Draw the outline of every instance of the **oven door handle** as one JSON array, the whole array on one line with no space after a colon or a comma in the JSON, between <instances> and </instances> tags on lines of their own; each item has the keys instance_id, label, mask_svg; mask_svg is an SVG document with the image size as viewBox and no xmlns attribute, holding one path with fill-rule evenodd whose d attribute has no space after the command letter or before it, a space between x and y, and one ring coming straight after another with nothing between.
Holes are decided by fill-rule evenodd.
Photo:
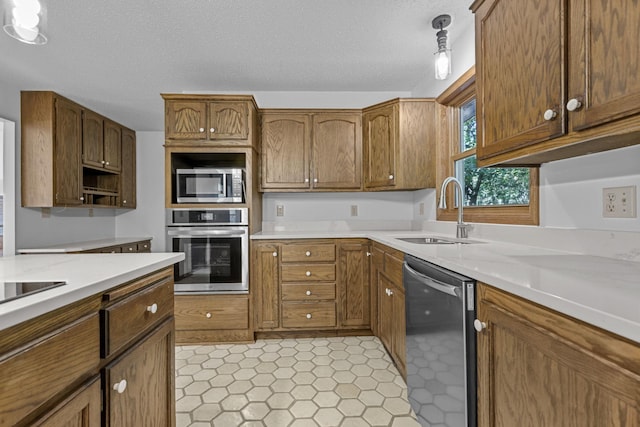
<instances>
[{"instance_id":1,"label":"oven door handle","mask_svg":"<svg viewBox=\"0 0 640 427\"><path fill-rule=\"evenodd\" d=\"M246 230L191 230L187 231L183 230L170 230L167 232L169 236L180 238L187 238L195 236L241 236L246 234Z\"/></svg>"}]
</instances>

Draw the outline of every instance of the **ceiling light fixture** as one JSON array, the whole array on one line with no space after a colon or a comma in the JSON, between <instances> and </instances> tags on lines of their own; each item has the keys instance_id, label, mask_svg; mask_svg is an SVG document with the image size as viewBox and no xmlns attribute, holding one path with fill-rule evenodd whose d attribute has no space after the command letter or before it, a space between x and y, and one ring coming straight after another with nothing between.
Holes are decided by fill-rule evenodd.
<instances>
[{"instance_id":1,"label":"ceiling light fixture","mask_svg":"<svg viewBox=\"0 0 640 427\"><path fill-rule=\"evenodd\" d=\"M445 80L451 73L451 49L447 49L447 30L444 29L451 23L451 16L447 14L443 14L436 17L432 22L433 28L439 30L436 34L438 46L438 49L435 53L435 78L439 80Z\"/></svg>"},{"instance_id":2,"label":"ceiling light fixture","mask_svg":"<svg viewBox=\"0 0 640 427\"><path fill-rule=\"evenodd\" d=\"M41 4L38 0L14 0L6 2L4 13L4 21L3 30L10 36L24 43L38 45L42 45L47 42L47 38L42 31L42 21L45 14ZM10 6L13 2L13 7Z\"/></svg>"}]
</instances>

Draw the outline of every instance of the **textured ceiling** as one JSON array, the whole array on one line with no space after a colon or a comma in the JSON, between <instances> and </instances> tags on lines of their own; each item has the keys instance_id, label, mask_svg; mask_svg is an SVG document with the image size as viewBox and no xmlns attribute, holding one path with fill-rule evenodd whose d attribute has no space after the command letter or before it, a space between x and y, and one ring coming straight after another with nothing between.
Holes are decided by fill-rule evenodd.
<instances>
[{"instance_id":1,"label":"textured ceiling","mask_svg":"<svg viewBox=\"0 0 640 427\"><path fill-rule=\"evenodd\" d=\"M46 33L50 42L43 46L28 46L0 33L0 66L2 83L24 90L47 89L56 91L137 130L163 130L163 105L159 93L170 92L348 91L410 91L422 81L430 68L437 41L430 20L442 13L450 13L454 20L449 28L452 41L473 23L469 0L184 0L174 2L143 0L41 0L47 9Z\"/></svg>"}]
</instances>

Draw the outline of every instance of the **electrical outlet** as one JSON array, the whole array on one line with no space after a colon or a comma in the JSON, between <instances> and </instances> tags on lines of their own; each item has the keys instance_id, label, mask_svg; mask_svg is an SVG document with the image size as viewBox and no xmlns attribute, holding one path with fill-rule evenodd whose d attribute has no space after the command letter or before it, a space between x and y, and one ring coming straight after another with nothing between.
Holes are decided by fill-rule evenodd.
<instances>
[{"instance_id":1,"label":"electrical outlet","mask_svg":"<svg viewBox=\"0 0 640 427\"><path fill-rule=\"evenodd\" d=\"M42 207L44 208L41 208L41 218L50 218L51 214L51 208L46 207Z\"/></svg>"},{"instance_id":2,"label":"electrical outlet","mask_svg":"<svg viewBox=\"0 0 640 427\"><path fill-rule=\"evenodd\" d=\"M284 215L284 205L277 205L276 208L276 216L281 217L285 216Z\"/></svg>"},{"instance_id":3,"label":"electrical outlet","mask_svg":"<svg viewBox=\"0 0 640 427\"><path fill-rule=\"evenodd\" d=\"M358 206L356 205L351 205L350 209L350 213L352 217L358 216Z\"/></svg>"},{"instance_id":4,"label":"electrical outlet","mask_svg":"<svg viewBox=\"0 0 640 427\"><path fill-rule=\"evenodd\" d=\"M89 217L93 217L94 216L94 212L93 208L89 208L88 211L88 215Z\"/></svg>"},{"instance_id":5,"label":"electrical outlet","mask_svg":"<svg viewBox=\"0 0 640 427\"><path fill-rule=\"evenodd\" d=\"M419 215L423 216L424 214L424 202L421 202L419 205Z\"/></svg>"},{"instance_id":6,"label":"electrical outlet","mask_svg":"<svg viewBox=\"0 0 640 427\"><path fill-rule=\"evenodd\" d=\"M603 188L603 217L608 218L636 218L636 186L628 186L626 187L619 187Z\"/></svg>"}]
</instances>

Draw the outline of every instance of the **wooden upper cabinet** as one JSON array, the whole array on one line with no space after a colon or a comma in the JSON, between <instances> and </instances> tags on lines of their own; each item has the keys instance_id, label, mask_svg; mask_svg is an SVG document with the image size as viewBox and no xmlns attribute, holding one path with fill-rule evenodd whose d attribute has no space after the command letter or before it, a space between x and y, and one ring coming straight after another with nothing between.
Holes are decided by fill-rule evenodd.
<instances>
[{"instance_id":1,"label":"wooden upper cabinet","mask_svg":"<svg viewBox=\"0 0 640 427\"><path fill-rule=\"evenodd\" d=\"M571 130L579 130L640 113L640 76L638 69L640 62L640 5L637 1L619 0L602 1L590 0L571 0L570 5L570 40L568 98L580 100L583 107L569 113Z\"/></svg>"},{"instance_id":2,"label":"wooden upper cabinet","mask_svg":"<svg viewBox=\"0 0 640 427\"><path fill-rule=\"evenodd\" d=\"M257 107L252 96L248 95L211 95L189 94L162 94L165 101L165 138L169 145L181 145L190 144L212 146L252 146L258 150L257 121Z\"/></svg>"},{"instance_id":3,"label":"wooden upper cabinet","mask_svg":"<svg viewBox=\"0 0 640 427\"><path fill-rule=\"evenodd\" d=\"M248 110L246 102L229 102L222 101L218 102L212 102L208 104L209 116L209 130L209 139L217 140L226 139L235 139L246 140L248 136Z\"/></svg>"},{"instance_id":4,"label":"wooden upper cabinet","mask_svg":"<svg viewBox=\"0 0 640 427\"><path fill-rule=\"evenodd\" d=\"M100 168L104 167L104 156L103 152L104 144L104 118L100 115L89 110L82 110L82 154L83 164Z\"/></svg>"},{"instance_id":5,"label":"wooden upper cabinet","mask_svg":"<svg viewBox=\"0 0 640 427\"><path fill-rule=\"evenodd\" d=\"M261 164L262 172L261 189L293 189L302 190L310 188L310 178L309 174L310 160L311 128L311 120L309 115L300 113L289 113L271 112L262 114L262 139Z\"/></svg>"},{"instance_id":6,"label":"wooden upper cabinet","mask_svg":"<svg viewBox=\"0 0 640 427\"><path fill-rule=\"evenodd\" d=\"M114 171L120 171L122 161L121 157L122 147L122 127L116 123L109 120L104 120L104 137L103 156L105 169L108 169Z\"/></svg>"},{"instance_id":7,"label":"wooden upper cabinet","mask_svg":"<svg viewBox=\"0 0 640 427\"><path fill-rule=\"evenodd\" d=\"M55 142L53 147L55 160L52 166L55 171L54 188L55 193L52 205L45 204L41 206L78 205L82 203L82 177L80 164L82 132L82 111L80 106L58 96L55 100ZM23 180L22 194L33 191L37 192L34 187L26 186ZM26 172L31 174L32 159L23 159L22 166L29 162L29 168ZM23 132L22 140L24 148L29 139ZM27 207L31 205L23 200L23 206ZM28 195L27 200L32 196ZM47 184L43 182L39 184Z\"/></svg>"},{"instance_id":8,"label":"wooden upper cabinet","mask_svg":"<svg viewBox=\"0 0 640 427\"><path fill-rule=\"evenodd\" d=\"M207 102L185 101L167 101L166 106L165 125L166 123L165 136L168 139L205 139L207 134L206 124L207 125Z\"/></svg>"},{"instance_id":9,"label":"wooden upper cabinet","mask_svg":"<svg viewBox=\"0 0 640 427\"><path fill-rule=\"evenodd\" d=\"M629 145L640 142L640 77L636 71L640 58L640 27L636 24L640 13L640 3L623 0L608 1L584 0L517 2L502 0L478 0L471 6L475 14L476 32L477 153L480 165L536 165L545 162Z\"/></svg>"},{"instance_id":10,"label":"wooden upper cabinet","mask_svg":"<svg viewBox=\"0 0 640 427\"><path fill-rule=\"evenodd\" d=\"M120 180L121 207L135 209L137 204L136 191L136 136L134 132L123 127L122 132L122 164Z\"/></svg>"},{"instance_id":11,"label":"wooden upper cabinet","mask_svg":"<svg viewBox=\"0 0 640 427\"><path fill-rule=\"evenodd\" d=\"M320 113L313 115L312 128L312 188L319 189L349 189L356 190L361 188L362 150L361 113Z\"/></svg>"},{"instance_id":12,"label":"wooden upper cabinet","mask_svg":"<svg viewBox=\"0 0 640 427\"><path fill-rule=\"evenodd\" d=\"M417 99L397 99L370 107L363 111L364 187L368 190L408 190L435 187L436 108L434 99Z\"/></svg>"}]
</instances>

